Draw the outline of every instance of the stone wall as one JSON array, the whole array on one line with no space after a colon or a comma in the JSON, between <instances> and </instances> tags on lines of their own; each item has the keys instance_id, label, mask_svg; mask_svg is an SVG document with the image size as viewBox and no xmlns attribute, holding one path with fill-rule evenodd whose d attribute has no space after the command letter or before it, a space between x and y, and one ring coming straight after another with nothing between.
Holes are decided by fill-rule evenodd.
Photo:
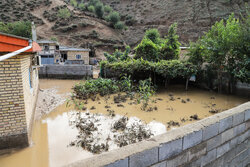
<instances>
[{"instance_id":1,"label":"stone wall","mask_svg":"<svg viewBox=\"0 0 250 167\"><path fill-rule=\"evenodd\" d=\"M250 102L248 102L232 109L226 111L185 126L169 131L166 133L142 142L134 144L96 156L68 165L74 167L79 166L92 167L96 166L115 167L144 167L148 166L159 167L167 167L186 166L184 167L207 166L221 167L228 166L247 166L250 162L249 127L250 129Z\"/></svg>"},{"instance_id":2,"label":"stone wall","mask_svg":"<svg viewBox=\"0 0 250 167\"><path fill-rule=\"evenodd\" d=\"M76 59L76 55L81 55L81 59L79 60L84 60L84 64L88 65L89 63L89 52L87 51L68 51L67 54L68 55L67 60L78 60L80 59Z\"/></svg>"},{"instance_id":3,"label":"stone wall","mask_svg":"<svg viewBox=\"0 0 250 167\"><path fill-rule=\"evenodd\" d=\"M64 65L57 65L53 64L55 65L43 65L39 70L39 77L42 78L51 78L70 79L81 79L84 77L92 77L93 75L93 67L90 65L76 65L72 64Z\"/></svg>"},{"instance_id":4,"label":"stone wall","mask_svg":"<svg viewBox=\"0 0 250 167\"><path fill-rule=\"evenodd\" d=\"M31 64L30 60L32 55L19 55L0 62L0 149L6 149L10 148L28 146L28 137L29 131L32 120L32 116L34 112L34 106L35 106L38 87L38 78L34 79L33 86L35 92L32 97L26 89L29 78L27 78L28 74L28 70Z\"/></svg>"}]
</instances>

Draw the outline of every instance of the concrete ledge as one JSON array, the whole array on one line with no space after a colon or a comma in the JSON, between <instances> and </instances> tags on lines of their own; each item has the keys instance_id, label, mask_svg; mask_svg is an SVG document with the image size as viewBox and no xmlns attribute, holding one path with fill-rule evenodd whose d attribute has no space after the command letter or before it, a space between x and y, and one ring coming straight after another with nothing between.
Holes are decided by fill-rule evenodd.
<instances>
[{"instance_id":1,"label":"concrete ledge","mask_svg":"<svg viewBox=\"0 0 250 167\"><path fill-rule=\"evenodd\" d=\"M21 148L27 147L29 144L28 138L28 134L26 133L22 133L24 134L18 134L6 136L0 136L0 150L6 149Z\"/></svg>"},{"instance_id":2,"label":"concrete ledge","mask_svg":"<svg viewBox=\"0 0 250 167\"><path fill-rule=\"evenodd\" d=\"M88 167L103 166L119 167L120 166L128 167L137 166L150 166L152 165L156 167L181 165L190 164L200 166L213 163L216 165L217 163L224 164L224 156L234 156L234 154L229 154L234 147L237 150L241 151L242 143L243 141L248 143L248 150L249 148L249 121L247 121L249 116L250 102L247 103L196 122L167 132L161 135L151 138L151 139L134 144L115 150L67 165L68 166L76 167L84 166ZM246 153L241 154L245 156Z\"/></svg>"}]
</instances>

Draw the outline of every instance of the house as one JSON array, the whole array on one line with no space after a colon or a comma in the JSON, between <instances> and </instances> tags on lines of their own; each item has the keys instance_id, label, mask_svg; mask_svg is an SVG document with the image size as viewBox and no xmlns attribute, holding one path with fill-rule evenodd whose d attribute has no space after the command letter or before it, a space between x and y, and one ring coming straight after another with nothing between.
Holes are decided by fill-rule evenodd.
<instances>
[{"instance_id":1,"label":"house","mask_svg":"<svg viewBox=\"0 0 250 167\"><path fill-rule=\"evenodd\" d=\"M43 65L50 64L59 64L63 63L70 64L89 64L89 55L90 49L78 48L63 46L59 46L59 45L56 41L48 40L39 40L38 43L42 48L42 51L38 52L41 57L41 62Z\"/></svg>"},{"instance_id":2,"label":"house","mask_svg":"<svg viewBox=\"0 0 250 167\"><path fill-rule=\"evenodd\" d=\"M38 92L39 81L38 76L39 57L37 56L37 52L41 50L40 46L36 42L32 42L32 40L8 34L0 33L0 149L7 149L19 147L23 147L28 146L30 137L36 103Z\"/></svg>"},{"instance_id":3,"label":"house","mask_svg":"<svg viewBox=\"0 0 250 167\"><path fill-rule=\"evenodd\" d=\"M90 49L78 48L69 47L65 46L60 46L59 49L61 54L62 60L66 64L83 64L88 65L89 63L89 55Z\"/></svg>"},{"instance_id":4,"label":"house","mask_svg":"<svg viewBox=\"0 0 250 167\"><path fill-rule=\"evenodd\" d=\"M59 49L59 45L56 41L48 40L40 40L36 42L41 46L42 50L40 51L39 52L39 56L41 56L41 64L52 64L59 63L61 57Z\"/></svg>"}]
</instances>

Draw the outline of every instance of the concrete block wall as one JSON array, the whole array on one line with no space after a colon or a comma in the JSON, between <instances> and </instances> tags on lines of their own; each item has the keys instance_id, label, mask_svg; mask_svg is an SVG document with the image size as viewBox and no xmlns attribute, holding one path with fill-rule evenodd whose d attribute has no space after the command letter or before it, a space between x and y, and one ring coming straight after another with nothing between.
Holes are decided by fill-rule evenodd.
<instances>
[{"instance_id":1,"label":"concrete block wall","mask_svg":"<svg viewBox=\"0 0 250 167\"><path fill-rule=\"evenodd\" d=\"M28 141L27 136L27 124L25 114L24 94L23 89L23 82L21 72L21 57L16 56L6 60L0 62L0 149L3 149L20 145L27 145ZM20 138L21 135L21 140Z\"/></svg>"},{"instance_id":2,"label":"concrete block wall","mask_svg":"<svg viewBox=\"0 0 250 167\"><path fill-rule=\"evenodd\" d=\"M55 65L43 65L39 70L39 74L40 78L52 78L71 79L81 79L88 76L91 77L93 76L93 67L90 65L75 65L71 64L65 65L57 65L53 64Z\"/></svg>"},{"instance_id":3,"label":"concrete block wall","mask_svg":"<svg viewBox=\"0 0 250 167\"><path fill-rule=\"evenodd\" d=\"M74 167L82 166L89 167L99 166L112 167L144 167L148 166L157 167L172 167L181 166L190 167L211 166L218 167L231 166L244 167L250 164L250 145L249 141L250 131L250 102L248 102L239 106L188 125L169 131L166 133L142 142L134 144L115 150L80 161L67 165Z\"/></svg>"}]
</instances>

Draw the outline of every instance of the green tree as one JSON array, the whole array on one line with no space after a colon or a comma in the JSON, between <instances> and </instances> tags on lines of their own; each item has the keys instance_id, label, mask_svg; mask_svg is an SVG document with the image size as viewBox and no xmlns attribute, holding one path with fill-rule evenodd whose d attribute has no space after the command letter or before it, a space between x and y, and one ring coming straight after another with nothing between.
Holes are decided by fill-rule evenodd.
<instances>
[{"instance_id":1,"label":"green tree","mask_svg":"<svg viewBox=\"0 0 250 167\"><path fill-rule=\"evenodd\" d=\"M85 4L84 3L80 3L79 5L79 9L83 11L86 9Z\"/></svg>"},{"instance_id":2,"label":"green tree","mask_svg":"<svg viewBox=\"0 0 250 167\"><path fill-rule=\"evenodd\" d=\"M74 7L77 7L78 4L76 0L70 0L70 4Z\"/></svg>"},{"instance_id":3,"label":"green tree","mask_svg":"<svg viewBox=\"0 0 250 167\"><path fill-rule=\"evenodd\" d=\"M95 7L93 5L89 5L91 6L88 6L88 11L91 12L95 12Z\"/></svg>"},{"instance_id":4,"label":"green tree","mask_svg":"<svg viewBox=\"0 0 250 167\"><path fill-rule=\"evenodd\" d=\"M123 22L120 21L118 22L114 25L115 30L116 29L124 29L124 27L125 27Z\"/></svg>"},{"instance_id":5,"label":"green tree","mask_svg":"<svg viewBox=\"0 0 250 167\"><path fill-rule=\"evenodd\" d=\"M60 9L58 12L57 16L64 19L68 19L71 15L71 14L68 8L62 8L64 9Z\"/></svg>"},{"instance_id":6,"label":"green tree","mask_svg":"<svg viewBox=\"0 0 250 167\"><path fill-rule=\"evenodd\" d=\"M207 62L210 67L209 68L214 70L217 74L217 82L218 92L221 92L222 88L222 82L227 81L223 78L228 78L228 90L231 94L238 79L244 82L250 82L249 65L249 57L250 53L249 48L249 41L250 37L249 26L250 24L249 15L241 22L233 16L235 15L232 13L226 21L222 20L220 22L216 22L214 26L201 38L189 52L190 59L193 63L196 58L199 61L195 63L198 63L203 61Z\"/></svg>"},{"instance_id":7,"label":"green tree","mask_svg":"<svg viewBox=\"0 0 250 167\"><path fill-rule=\"evenodd\" d=\"M120 20L120 16L118 12L111 12L108 18L109 21L111 22L112 26L116 25L116 22L117 24Z\"/></svg>"},{"instance_id":8,"label":"green tree","mask_svg":"<svg viewBox=\"0 0 250 167\"><path fill-rule=\"evenodd\" d=\"M112 9L109 5L105 5L104 7L104 11L107 13L109 13L113 10Z\"/></svg>"},{"instance_id":9,"label":"green tree","mask_svg":"<svg viewBox=\"0 0 250 167\"><path fill-rule=\"evenodd\" d=\"M96 17L102 18L104 14L104 8L102 3L97 3L95 7L95 14L98 16Z\"/></svg>"},{"instance_id":10,"label":"green tree","mask_svg":"<svg viewBox=\"0 0 250 167\"><path fill-rule=\"evenodd\" d=\"M144 38L141 42L135 49L136 52L135 59L141 59L141 58L145 60L152 61L159 61L159 46L154 43L150 40L146 38Z\"/></svg>"},{"instance_id":11,"label":"green tree","mask_svg":"<svg viewBox=\"0 0 250 167\"><path fill-rule=\"evenodd\" d=\"M88 2L88 6L96 6L97 3L101 3L100 2L99 0L91 0Z\"/></svg>"},{"instance_id":12,"label":"green tree","mask_svg":"<svg viewBox=\"0 0 250 167\"><path fill-rule=\"evenodd\" d=\"M177 34L177 25L178 24L174 23L169 28L167 37L162 48L161 49L161 58L166 60L173 59L177 59L179 58L180 50L180 45L179 40L178 42L179 36Z\"/></svg>"},{"instance_id":13,"label":"green tree","mask_svg":"<svg viewBox=\"0 0 250 167\"><path fill-rule=\"evenodd\" d=\"M11 34L18 36L29 38L33 37L32 36L31 27L31 22L27 21L26 22L24 21L17 21L19 22L5 23L0 22L0 32Z\"/></svg>"},{"instance_id":14,"label":"green tree","mask_svg":"<svg viewBox=\"0 0 250 167\"><path fill-rule=\"evenodd\" d=\"M160 43L160 34L158 30L159 29L150 29L146 31L144 38L150 39L153 43L158 44Z\"/></svg>"}]
</instances>

